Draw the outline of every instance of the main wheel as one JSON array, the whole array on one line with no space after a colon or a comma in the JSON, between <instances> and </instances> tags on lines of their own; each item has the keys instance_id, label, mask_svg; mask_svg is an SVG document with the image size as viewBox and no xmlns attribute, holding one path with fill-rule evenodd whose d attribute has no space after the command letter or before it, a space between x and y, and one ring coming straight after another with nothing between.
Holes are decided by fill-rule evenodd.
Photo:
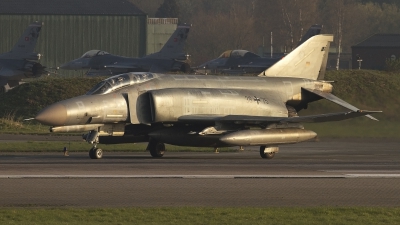
<instances>
[{"instance_id":1,"label":"main wheel","mask_svg":"<svg viewBox=\"0 0 400 225\"><path fill-rule=\"evenodd\" d=\"M102 149L97 148L94 148L90 149L89 153L89 157L92 159L101 159L103 155L103 153Z\"/></svg>"},{"instance_id":2,"label":"main wheel","mask_svg":"<svg viewBox=\"0 0 400 225\"><path fill-rule=\"evenodd\" d=\"M263 158L267 159L271 159L275 156L275 152L265 152L265 150L266 146L260 146L260 156Z\"/></svg>"},{"instance_id":3,"label":"main wheel","mask_svg":"<svg viewBox=\"0 0 400 225\"><path fill-rule=\"evenodd\" d=\"M189 64L185 63L183 65L182 63L181 70L183 73L190 73L191 68Z\"/></svg>"},{"instance_id":4,"label":"main wheel","mask_svg":"<svg viewBox=\"0 0 400 225\"><path fill-rule=\"evenodd\" d=\"M150 149L150 153L152 157L158 158L163 156L165 151L165 145L162 143L157 143L151 148Z\"/></svg>"},{"instance_id":5,"label":"main wheel","mask_svg":"<svg viewBox=\"0 0 400 225\"><path fill-rule=\"evenodd\" d=\"M90 149L89 152L89 156L91 159L95 159L94 156L94 147Z\"/></svg>"}]
</instances>

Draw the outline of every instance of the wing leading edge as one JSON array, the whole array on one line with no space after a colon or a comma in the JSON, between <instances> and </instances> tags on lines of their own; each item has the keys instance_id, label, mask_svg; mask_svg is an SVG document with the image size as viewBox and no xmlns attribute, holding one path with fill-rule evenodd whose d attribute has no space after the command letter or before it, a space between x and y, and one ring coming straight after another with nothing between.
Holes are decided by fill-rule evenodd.
<instances>
[{"instance_id":1,"label":"wing leading edge","mask_svg":"<svg viewBox=\"0 0 400 225\"><path fill-rule=\"evenodd\" d=\"M279 117L257 116L235 115L188 115L179 117L178 121L185 122L204 122L209 121L224 122L247 123L257 124L268 123L299 123L303 122L310 123L323 122L338 121L364 116L375 113L379 113L382 111L375 111L357 110L359 111L342 112L336 113L322 114L306 116L290 117Z\"/></svg>"}]
</instances>

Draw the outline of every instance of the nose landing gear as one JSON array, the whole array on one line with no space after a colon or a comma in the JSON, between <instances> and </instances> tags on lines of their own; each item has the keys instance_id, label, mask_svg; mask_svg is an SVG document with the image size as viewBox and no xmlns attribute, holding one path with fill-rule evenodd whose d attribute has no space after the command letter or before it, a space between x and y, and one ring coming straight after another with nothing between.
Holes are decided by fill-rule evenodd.
<instances>
[{"instance_id":1,"label":"nose landing gear","mask_svg":"<svg viewBox=\"0 0 400 225\"><path fill-rule=\"evenodd\" d=\"M93 147L89 150L89 157L92 159L101 159L103 155L103 153L102 149L98 148L96 148L95 146Z\"/></svg>"},{"instance_id":2,"label":"nose landing gear","mask_svg":"<svg viewBox=\"0 0 400 225\"><path fill-rule=\"evenodd\" d=\"M88 134L84 134L82 137L83 139L89 143L93 144L93 146L89 151L89 157L92 159L101 159L103 155L103 150L99 148L96 147L98 142L98 137L99 135L97 131L91 130Z\"/></svg>"}]
</instances>

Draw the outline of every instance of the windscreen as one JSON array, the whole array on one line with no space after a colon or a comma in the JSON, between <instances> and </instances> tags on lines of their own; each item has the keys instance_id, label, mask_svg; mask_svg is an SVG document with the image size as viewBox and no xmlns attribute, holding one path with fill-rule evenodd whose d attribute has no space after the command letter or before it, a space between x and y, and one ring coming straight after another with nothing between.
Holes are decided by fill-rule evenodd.
<instances>
[{"instance_id":1,"label":"windscreen","mask_svg":"<svg viewBox=\"0 0 400 225\"><path fill-rule=\"evenodd\" d=\"M99 50L91 50L87 52L82 55L81 58L90 58L96 55L101 51Z\"/></svg>"},{"instance_id":2,"label":"windscreen","mask_svg":"<svg viewBox=\"0 0 400 225\"><path fill-rule=\"evenodd\" d=\"M232 51L233 50L228 50L224 52L217 58L229 58Z\"/></svg>"},{"instance_id":3,"label":"windscreen","mask_svg":"<svg viewBox=\"0 0 400 225\"><path fill-rule=\"evenodd\" d=\"M106 94L125 87L138 83L141 83L149 80L154 78L154 75L151 73L124 73L126 74L122 74L114 76L104 80L97 84L90 90L85 94L88 95L97 95Z\"/></svg>"}]
</instances>

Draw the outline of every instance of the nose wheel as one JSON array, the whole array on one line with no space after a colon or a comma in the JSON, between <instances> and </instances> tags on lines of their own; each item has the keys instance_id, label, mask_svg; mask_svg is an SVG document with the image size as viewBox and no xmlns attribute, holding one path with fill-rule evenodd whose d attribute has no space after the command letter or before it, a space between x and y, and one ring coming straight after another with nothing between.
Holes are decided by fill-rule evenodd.
<instances>
[{"instance_id":1,"label":"nose wheel","mask_svg":"<svg viewBox=\"0 0 400 225\"><path fill-rule=\"evenodd\" d=\"M103 153L102 149L94 147L90 149L89 153L89 157L92 159L101 159L103 155Z\"/></svg>"}]
</instances>

